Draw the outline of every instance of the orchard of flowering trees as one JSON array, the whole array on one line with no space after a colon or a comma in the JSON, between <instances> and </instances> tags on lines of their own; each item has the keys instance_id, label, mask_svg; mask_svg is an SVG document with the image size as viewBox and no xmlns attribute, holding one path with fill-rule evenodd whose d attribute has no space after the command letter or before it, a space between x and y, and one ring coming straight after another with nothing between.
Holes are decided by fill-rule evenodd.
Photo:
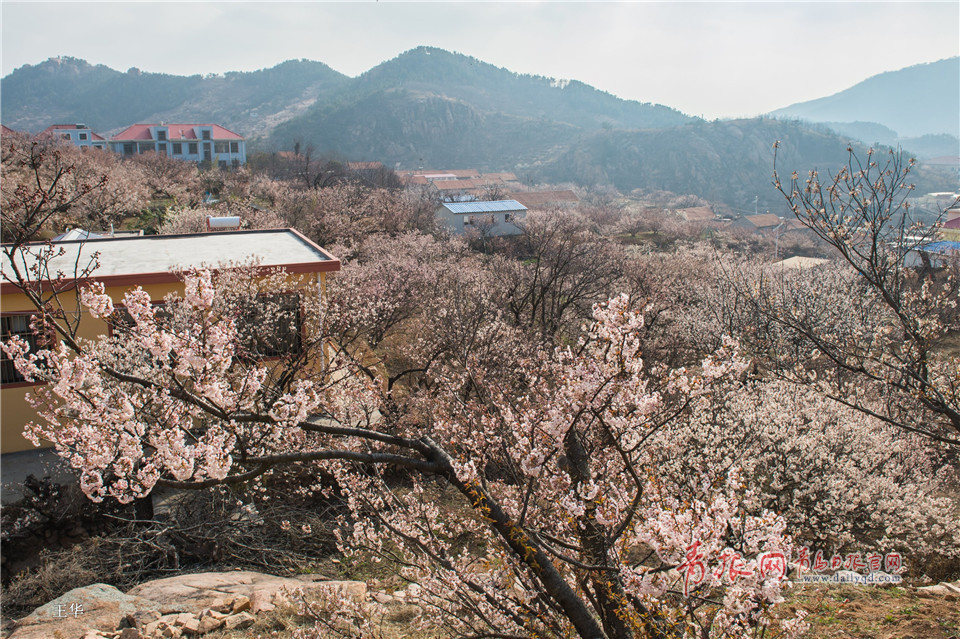
<instances>
[{"instance_id":1,"label":"orchard of flowering trees","mask_svg":"<svg viewBox=\"0 0 960 639\"><path fill-rule=\"evenodd\" d=\"M183 272L184 294L169 296L161 314L140 288L112 300L97 283L79 288L81 310L114 325L111 335L88 341L71 330L70 310L37 293L40 350L15 337L2 346L24 377L43 382L32 395L39 417L26 431L35 441L47 440L76 472L91 500L142 501L156 489L201 490L227 485L252 502L269 499L272 485L288 471L310 479L299 490L337 502L336 539L341 553L389 566L419 594L418 624L455 637L655 637L800 636L804 616L777 614L792 567L806 547L846 555L897 554L914 574L960 567L956 422L960 364L944 345L958 325L956 265L925 275L904 268L881 235L899 220L905 167L894 163L879 180L869 165L859 172L846 170L821 197L818 179L783 189L796 214L843 258L822 272L785 276L759 261L735 255L717 239L711 247L683 237L669 251L628 251L613 235L634 223L624 211L531 212L520 238L481 253L433 228L423 195L344 183L322 188L255 175L230 177L238 201L269 202L271 214L327 245L344 263L325 295L302 308L310 329L300 352L267 363L255 356L238 318L250 304L296 285L294 276L241 265ZM20 206L3 215L7 252L102 187L94 180L75 190L50 182L79 172L62 157L47 155L8 170L31 171L50 197L17 187ZM330 628L367 637L375 632L368 609L331 601L311 638ZM169 218L167 230L190 230L189 208ZM859 219L819 213L831 201Z\"/></svg>"}]
</instances>

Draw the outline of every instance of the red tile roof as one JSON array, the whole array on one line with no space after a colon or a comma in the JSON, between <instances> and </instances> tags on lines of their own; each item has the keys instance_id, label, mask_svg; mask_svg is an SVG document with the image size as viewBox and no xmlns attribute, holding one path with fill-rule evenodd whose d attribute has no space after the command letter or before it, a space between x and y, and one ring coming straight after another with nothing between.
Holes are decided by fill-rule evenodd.
<instances>
[{"instance_id":1,"label":"red tile roof","mask_svg":"<svg viewBox=\"0 0 960 639\"><path fill-rule=\"evenodd\" d=\"M515 174L510 172L503 172L501 173L486 173L481 177L491 180L499 180L505 182L514 181L518 181L518 180Z\"/></svg>"},{"instance_id":2,"label":"red tile roof","mask_svg":"<svg viewBox=\"0 0 960 639\"><path fill-rule=\"evenodd\" d=\"M89 131L91 136L91 140L103 141L105 138L94 132L87 126L80 124L55 124L48 127L39 133L38 136L43 136L52 134L53 131L58 130L81 131Z\"/></svg>"},{"instance_id":3,"label":"red tile roof","mask_svg":"<svg viewBox=\"0 0 960 639\"><path fill-rule=\"evenodd\" d=\"M714 213L710 207L706 206L702 206L698 207L691 207L679 209L678 208L675 213L687 221L709 221L715 219Z\"/></svg>"},{"instance_id":4,"label":"red tile roof","mask_svg":"<svg viewBox=\"0 0 960 639\"><path fill-rule=\"evenodd\" d=\"M459 179L455 180L438 180L431 183L436 189L441 191L450 190L461 190L477 188L485 185L486 183L476 179Z\"/></svg>"},{"instance_id":5,"label":"red tile roof","mask_svg":"<svg viewBox=\"0 0 960 639\"><path fill-rule=\"evenodd\" d=\"M452 174L460 178L472 178L480 176L478 170L474 169L465 169L463 170L446 170L441 172Z\"/></svg>"},{"instance_id":6,"label":"red tile roof","mask_svg":"<svg viewBox=\"0 0 960 639\"><path fill-rule=\"evenodd\" d=\"M947 221L943 224L943 228L950 229L960 229L960 216Z\"/></svg>"},{"instance_id":7,"label":"red tile roof","mask_svg":"<svg viewBox=\"0 0 960 639\"><path fill-rule=\"evenodd\" d=\"M515 200L530 208L562 203L575 203L580 200L572 190L561 190L559 191L549 191L511 192L506 194L505 198Z\"/></svg>"},{"instance_id":8,"label":"red tile roof","mask_svg":"<svg viewBox=\"0 0 960 639\"><path fill-rule=\"evenodd\" d=\"M348 169L356 171L365 170L378 170L383 168L383 162L375 161L373 162L348 162L347 165Z\"/></svg>"},{"instance_id":9,"label":"red tile roof","mask_svg":"<svg viewBox=\"0 0 960 639\"><path fill-rule=\"evenodd\" d=\"M167 123L163 124L155 123L134 124L110 139L114 141L137 140L153 140L149 128L162 126L167 128L167 137L169 141L175 141L183 139L188 140L199 139L194 127L212 127L211 140L244 140L242 136L216 124L195 124Z\"/></svg>"},{"instance_id":10,"label":"red tile roof","mask_svg":"<svg viewBox=\"0 0 960 639\"><path fill-rule=\"evenodd\" d=\"M781 224L781 221L777 215L767 213L769 214L762 214L750 216L746 216L742 219L756 227L759 228L775 227Z\"/></svg>"}]
</instances>

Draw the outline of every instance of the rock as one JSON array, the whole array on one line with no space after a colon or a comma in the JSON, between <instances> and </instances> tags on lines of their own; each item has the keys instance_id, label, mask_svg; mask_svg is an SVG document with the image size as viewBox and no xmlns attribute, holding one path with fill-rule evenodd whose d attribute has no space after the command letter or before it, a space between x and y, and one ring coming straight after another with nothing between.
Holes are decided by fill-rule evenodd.
<instances>
[{"instance_id":1,"label":"rock","mask_svg":"<svg viewBox=\"0 0 960 639\"><path fill-rule=\"evenodd\" d=\"M129 627L138 629L143 631L147 625L160 619L161 616L158 610L146 610L144 611L137 611L126 616L124 620Z\"/></svg>"},{"instance_id":2,"label":"rock","mask_svg":"<svg viewBox=\"0 0 960 639\"><path fill-rule=\"evenodd\" d=\"M144 597L161 603L161 612L172 609L197 614L231 597L235 600L241 596L249 597L252 612L268 611L279 602L290 601L290 596L279 594L286 590L292 592L300 588L305 591L316 590L325 590L361 601L366 600L366 584L362 582L336 581L320 581L315 577L288 578L247 571L224 572L183 575L156 580L139 585L130 590L129 594Z\"/></svg>"},{"instance_id":3,"label":"rock","mask_svg":"<svg viewBox=\"0 0 960 639\"><path fill-rule=\"evenodd\" d=\"M29 615L18 621L8 639L50 639L58 634L65 639L79 639L88 631L114 632L121 624L125 617L138 611L157 610L160 604L147 598L126 594L107 584L93 584L72 590L35 610Z\"/></svg>"},{"instance_id":4,"label":"rock","mask_svg":"<svg viewBox=\"0 0 960 639\"><path fill-rule=\"evenodd\" d=\"M174 621L174 625L180 627L184 627L191 622L197 619L195 615L188 613L179 613Z\"/></svg>"},{"instance_id":5,"label":"rock","mask_svg":"<svg viewBox=\"0 0 960 639\"><path fill-rule=\"evenodd\" d=\"M209 606L209 610L215 611L219 613L228 613L232 611L233 598L225 598L223 599L217 599Z\"/></svg>"},{"instance_id":6,"label":"rock","mask_svg":"<svg viewBox=\"0 0 960 639\"><path fill-rule=\"evenodd\" d=\"M204 634L218 629L224 625L224 621L209 615L201 616L199 620L198 633L200 634Z\"/></svg>"},{"instance_id":7,"label":"rock","mask_svg":"<svg viewBox=\"0 0 960 639\"><path fill-rule=\"evenodd\" d=\"M936 585L921 587L917 589L918 596L922 597L939 596L956 595L960 594L960 580L954 583L942 582Z\"/></svg>"},{"instance_id":8,"label":"rock","mask_svg":"<svg viewBox=\"0 0 960 639\"><path fill-rule=\"evenodd\" d=\"M295 603L297 591L321 593L338 598L351 598L362 604L368 600L367 586L364 582L330 581L318 576L288 578L243 571L184 575L156 580L139 585L125 594L109 585L97 584L73 590L40 608L15 624L9 639L46 639L57 636L67 639L80 639L88 632L90 637L118 639L178 639L183 635L194 636L214 631L231 623L231 628L246 627L254 621L253 613L272 610L277 606Z\"/></svg>"},{"instance_id":9,"label":"rock","mask_svg":"<svg viewBox=\"0 0 960 639\"><path fill-rule=\"evenodd\" d=\"M182 613L176 612L178 613L173 613L165 614L159 618L159 622L167 625L172 626L176 625Z\"/></svg>"},{"instance_id":10,"label":"rock","mask_svg":"<svg viewBox=\"0 0 960 639\"><path fill-rule=\"evenodd\" d=\"M394 597L388 594L379 591L375 591L371 594L371 598L378 603L385 605L389 604L394 602Z\"/></svg>"},{"instance_id":11,"label":"rock","mask_svg":"<svg viewBox=\"0 0 960 639\"><path fill-rule=\"evenodd\" d=\"M190 618L182 627L183 634L196 636L200 634L200 620L196 617L191 616Z\"/></svg>"},{"instance_id":12,"label":"rock","mask_svg":"<svg viewBox=\"0 0 960 639\"><path fill-rule=\"evenodd\" d=\"M272 603L273 593L270 591L265 589L252 592L250 597L251 601L251 610L253 613L268 612L274 610L276 606Z\"/></svg>"},{"instance_id":13,"label":"rock","mask_svg":"<svg viewBox=\"0 0 960 639\"><path fill-rule=\"evenodd\" d=\"M255 617L251 614L247 612L241 612L230 616L225 619L224 627L229 630L242 629L252 626L255 622Z\"/></svg>"},{"instance_id":14,"label":"rock","mask_svg":"<svg viewBox=\"0 0 960 639\"><path fill-rule=\"evenodd\" d=\"M250 610L251 606L251 602L249 597L241 595L233 599L232 606L232 613L236 614L237 613L244 612Z\"/></svg>"}]
</instances>

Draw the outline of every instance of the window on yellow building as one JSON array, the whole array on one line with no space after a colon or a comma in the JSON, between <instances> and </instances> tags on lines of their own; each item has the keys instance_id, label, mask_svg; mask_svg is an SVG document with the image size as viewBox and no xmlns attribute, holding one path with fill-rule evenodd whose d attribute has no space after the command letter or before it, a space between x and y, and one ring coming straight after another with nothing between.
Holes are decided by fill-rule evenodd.
<instances>
[{"instance_id":1,"label":"window on yellow building","mask_svg":"<svg viewBox=\"0 0 960 639\"><path fill-rule=\"evenodd\" d=\"M239 356L253 360L299 354L303 347L302 339L303 323L299 294L291 291L291 293L258 296L241 316L237 326L240 345ZM133 320L126 308L118 305L109 321L112 333L121 333L133 326ZM157 303L153 305L156 310L155 316L162 323L169 322L172 316L163 303Z\"/></svg>"},{"instance_id":2,"label":"window on yellow building","mask_svg":"<svg viewBox=\"0 0 960 639\"><path fill-rule=\"evenodd\" d=\"M36 350L36 336L30 325L32 315L26 314L8 315L0 317L0 332L3 342L15 336L19 336L27 341L31 351ZM0 368L2 368L2 376L0 376L0 383L4 384L21 383L25 382L25 378L17 371L12 360L0 349Z\"/></svg>"},{"instance_id":3,"label":"window on yellow building","mask_svg":"<svg viewBox=\"0 0 960 639\"><path fill-rule=\"evenodd\" d=\"M239 326L240 338L248 356L255 358L277 357L285 355L295 355L301 353L303 346L302 340L303 322L298 292L259 296L246 312Z\"/></svg>"}]
</instances>

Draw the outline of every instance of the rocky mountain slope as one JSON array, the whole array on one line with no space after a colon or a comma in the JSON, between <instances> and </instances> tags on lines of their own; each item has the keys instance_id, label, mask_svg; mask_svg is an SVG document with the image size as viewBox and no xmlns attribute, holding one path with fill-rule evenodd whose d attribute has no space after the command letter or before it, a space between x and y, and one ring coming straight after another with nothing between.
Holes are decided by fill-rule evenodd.
<instances>
[{"instance_id":1,"label":"rocky mountain slope","mask_svg":"<svg viewBox=\"0 0 960 639\"><path fill-rule=\"evenodd\" d=\"M586 185L611 184L624 191L640 188L692 193L736 208L769 197L773 141L783 141L782 162L787 170L832 167L844 162L851 134L789 120L762 119L706 122L665 106L624 100L579 82L517 74L470 57L433 48L419 46L352 79L319 62L291 61L260 71L184 77L130 70L124 73L71 58L54 58L38 65L21 67L3 79L0 95L5 126L35 132L55 122L84 122L106 136L136 121L215 121L246 136L251 152L312 148L314 154L357 160L381 160L388 166L473 167L488 171L509 170L530 181L568 181ZM947 173L926 178L931 190L952 190L957 178Z\"/></svg>"}]
</instances>

